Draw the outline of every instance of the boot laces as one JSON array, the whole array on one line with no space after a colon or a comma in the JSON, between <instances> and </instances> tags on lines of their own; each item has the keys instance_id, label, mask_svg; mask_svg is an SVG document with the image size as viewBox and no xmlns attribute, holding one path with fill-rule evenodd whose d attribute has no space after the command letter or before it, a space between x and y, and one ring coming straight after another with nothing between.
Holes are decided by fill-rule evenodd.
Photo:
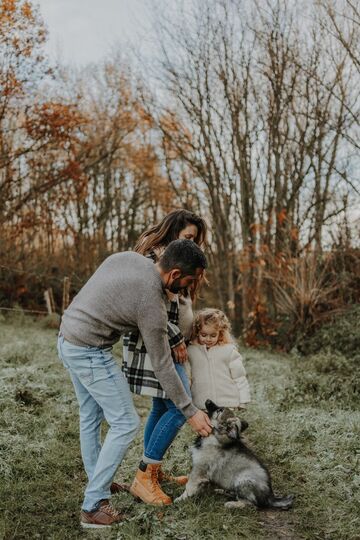
<instances>
[{"instance_id":1,"label":"boot laces","mask_svg":"<svg viewBox=\"0 0 360 540\"><path fill-rule=\"evenodd\" d=\"M111 517L115 518L119 517L119 512L109 503L107 504L102 506L101 509L103 511L107 514L113 516Z\"/></svg>"},{"instance_id":2,"label":"boot laces","mask_svg":"<svg viewBox=\"0 0 360 540\"><path fill-rule=\"evenodd\" d=\"M156 491L161 488L158 482L158 470L154 468L151 471L151 479L152 491Z\"/></svg>"}]
</instances>

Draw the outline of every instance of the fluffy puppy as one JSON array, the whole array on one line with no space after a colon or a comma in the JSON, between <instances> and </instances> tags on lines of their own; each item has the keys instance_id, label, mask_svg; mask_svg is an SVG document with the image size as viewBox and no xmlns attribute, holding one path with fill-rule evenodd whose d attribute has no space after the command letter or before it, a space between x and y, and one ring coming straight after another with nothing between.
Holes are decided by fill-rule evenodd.
<instances>
[{"instance_id":1,"label":"fluffy puppy","mask_svg":"<svg viewBox=\"0 0 360 540\"><path fill-rule=\"evenodd\" d=\"M219 407L210 400L206 400L206 408L213 426L213 433L206 438L198 437L191 451L193 465L184 493L174 501L181 501L198 493L203 485L210 482L216 485L225 493L230 495L233 500L224 505L228 507L241 507L250 502L259 508L273 508L287 510L293 505L293 495L283 497L274 495L269 472L257 457L245 444L241 436L242 432L248 427L247 422L238 418L227 408Z\"/></svg>"}]
</instances>

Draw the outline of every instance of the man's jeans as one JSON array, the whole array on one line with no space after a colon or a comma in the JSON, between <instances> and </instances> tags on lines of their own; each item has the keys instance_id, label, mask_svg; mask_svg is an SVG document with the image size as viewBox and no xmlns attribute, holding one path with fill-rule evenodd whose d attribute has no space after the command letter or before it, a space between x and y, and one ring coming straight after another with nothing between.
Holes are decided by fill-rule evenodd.
<instances>
[{"instance_id":1,"label":"man's jeans","mask_svg":"<svg viewBox=\"0 0 360 540\"><path fill-rule=\"evenodd\" d=\"M85 496L82 508L88 512L97 508L100 500L110 498L110 486L116 471L139 428L140 422L134 407L132 397L126 380L120 368L115 361L109 348L103 349L95 347L82 347L71 344L60 335L58 339L58 354L64 365L69 372L79 404L81 453L84 465L89 481L85 491ZM109 426L109 430L102 446L100 437L101 423L104 417Z\"/></svg>"},{"instance_id":2,"label":"man's jeans","mask_svg":"<svg viewBox=\"0 0 360 540\"><path fill-rule=\"evenodd\" d=\"M154 397L151 411L146 423L144 435L144 456L155 461L161 461L166 451L169 447L180 429L186 421L185 416L178 410L173 402L169 399L165 399ZM178 363L175 363L176 370L180 378L187 393L191 396L189 381L184 366Z\"/></svg>"}]
</instances>

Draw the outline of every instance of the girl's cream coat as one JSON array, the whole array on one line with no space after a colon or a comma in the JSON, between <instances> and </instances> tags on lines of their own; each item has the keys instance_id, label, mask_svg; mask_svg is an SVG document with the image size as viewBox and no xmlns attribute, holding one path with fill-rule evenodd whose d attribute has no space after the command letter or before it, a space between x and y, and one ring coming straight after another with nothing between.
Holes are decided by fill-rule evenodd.
<instances>
[{"instance_id":1,"label":"girl's cream coat","mask_svg":"<svg viewBox=\"0 0 360 540\"><path fill-rule=\"evenodd\" d=\"M217 345L208 349L204 346L199 344L190 344L188 347L189 363L191 371L190 375L191 381L191 391L194 405L201 409L205 409L205 403L206 399L210 399L219 406L230 407L239 407L250 401L250 391L241 355L233 344Z\"/></svg>"}]
</instances>

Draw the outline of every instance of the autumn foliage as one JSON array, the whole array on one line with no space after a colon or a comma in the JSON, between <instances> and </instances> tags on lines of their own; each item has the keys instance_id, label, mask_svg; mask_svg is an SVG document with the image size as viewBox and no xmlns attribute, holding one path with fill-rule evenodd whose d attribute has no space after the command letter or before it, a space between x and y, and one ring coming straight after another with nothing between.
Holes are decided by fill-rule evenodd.
<instances>
[{"instance_id":1,"label":"autumn foliage","mask_svg":"<svg viewBox=\"0 0 360 540\"><path fill-rule=\"evenodd\" d=\"M107 254L133 248L140 233L173 208L187 207L203 216L209 223L210 235L208 245L210 287L202 292L203 301L227 311L236 333L241 334L248 345L292 348L299 335L308 335L324 321L359 300L359 254L354 236L354 204L357 192L353 156L358 147L359 114L357 97L359 72L354 44L359 42L356 9L351 23L330 9L326 1L313 6L311 40L294 21L295 12L280 1L245 15L234 2L194 2L180 25L167 20L159 38L160 52L155 77L157 91L115 52L104 61L78 72L61 66L50 66L43 49L48 34L35 3L22 0L0 0L0 307L20 306L30 309L45 309L43 292L52 287L57 308L61 310L63 277L70 277L73 296Z\"/></svg>"}]
</instances>

